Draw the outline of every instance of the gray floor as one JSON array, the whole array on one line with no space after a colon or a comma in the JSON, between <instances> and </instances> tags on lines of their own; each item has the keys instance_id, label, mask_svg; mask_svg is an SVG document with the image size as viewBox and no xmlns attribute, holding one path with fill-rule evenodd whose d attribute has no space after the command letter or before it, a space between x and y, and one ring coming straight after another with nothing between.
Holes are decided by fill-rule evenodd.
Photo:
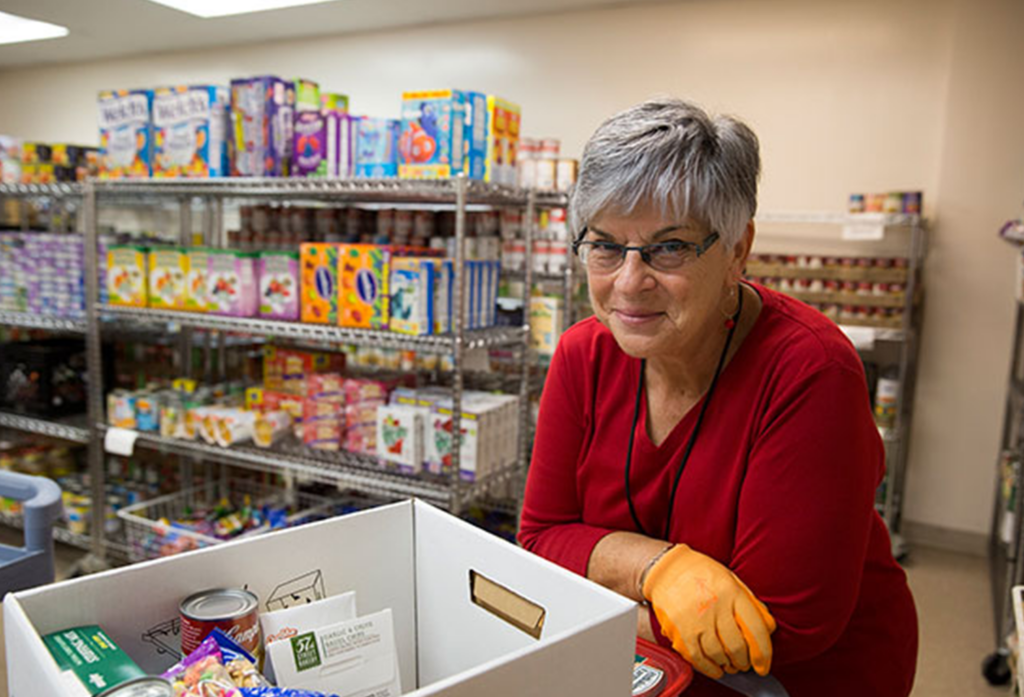
<instances>
[{"instance_id":1,"label":"gray floor","mask_svg":"<svg viewBox=\"0 0 1024 697\"><path fill-rule=\"evenodd\" d=\"M981 676L980 665L983 658L993 650L992 611L987 561L981 558L917 547L912 552L906 566L918 609L921 632L921 642L917 678L912 697L979 697L1011 694L1011 689L990 687ZM61 547L58 551L58 577L62 577L82 553L73 549ZM5 664L0 660L0 697L7 697ZM9 532L0 529L0 542L8 542Z\"/></svg>"}]
</instances>

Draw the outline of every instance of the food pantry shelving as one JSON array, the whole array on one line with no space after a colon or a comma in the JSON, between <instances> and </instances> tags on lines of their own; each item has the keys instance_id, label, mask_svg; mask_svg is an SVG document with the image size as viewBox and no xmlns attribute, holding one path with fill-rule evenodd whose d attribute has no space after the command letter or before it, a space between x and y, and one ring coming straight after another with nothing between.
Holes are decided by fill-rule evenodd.
<instances>
[{"instance_id":1,"label":"food pantry shelving","mask_svg":"<svg viewBox=\"0 0 1024 697\"><path fill-rule=\"evenodd\" d=\"M98 216L108 206L178 204L181 244L192 243L194 207L199 203L203 243L210 247L225 247L224 202L233 199L253 199L330 204L430 205L455 211L455 267L462 270L465 257L466 213L469 206L524 208L524 221L534 221L537 208L566 206L566 195L521 190L458 178L444 181L263 179L92 181L77 185L25 185L0 187L0 195L28 199L54 199L79 212L85 238L86 314L84 322L10 313L0 316L0 324L84 333L90 386L86 425L73 427L14 415L0 415L0 425L36 433L61 433L70 440L88 443L88 466L94 500L103 500L105 478L103 437L106 432L102 387L102 337L113 330L137 329L180 334L183 347L192 345L191 331L203 331L216 336L222 346L226 334L243 334L289 341L394 348L453 356L451 381L454 419L460 416L466 350L504 347L516 350L519 362L519 442L516 462L474 482L462 481L457 475L404 475L381 468L375 457L343 452L324 453L289 444L269 450L245 446L226 448L139 432L135 446L261 471L291 473L376 494L419 497L456 512L469 503L511 489L516 496L521 489L529 440L528 418L530 385L529 312L524 312L524 326L466 330L460 313L453 313L453 332L439 336L407 336L389 332L259 319L102 305L98 301ZM453 306L460 307L464 280L459 272L453 280ZM92 537L93 556L102 559L107 551L103 536ZM521 276L527 293L534 279L529 255ZM102 530L105 513L98 505L92 513L92 530ZM523 226L526 250L532 250L533 223ZM182 350L182 366L191 373L190 351ZM453 471L458 472L458 440L452 446Z\"/></svg>"}]
</instances>

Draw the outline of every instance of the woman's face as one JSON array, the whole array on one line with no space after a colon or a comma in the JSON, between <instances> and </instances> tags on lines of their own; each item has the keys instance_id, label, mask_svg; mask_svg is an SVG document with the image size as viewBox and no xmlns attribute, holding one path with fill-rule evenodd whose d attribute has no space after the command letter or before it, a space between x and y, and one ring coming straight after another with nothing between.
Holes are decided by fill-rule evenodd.
<instances>
[{"instance_id":1,"label":"woman's face","mask_svg":"<svg viewBox=\"0 0 1024 697\"><path fill-rule=\"evenodd\" d=\"M622 349L632 357L649 359L686 357L701 342L714 338L724 325L726 313L735 311L736 299L728 295L740 278L753 233L752 224L739 244L731 248L720 238L701 255L674 271L659 271L645 263L638 252L629 252L619 268L611 272L601 272L587 268L590 297L595 314L611 331ZM699 226L666 219L653 209L640 209L627 216L609 214L598 216L589 225L585 240L614 242L622 245L637 246L672 240L680 240L700 244L711 232Z\"/></svg>"}]
</instances>

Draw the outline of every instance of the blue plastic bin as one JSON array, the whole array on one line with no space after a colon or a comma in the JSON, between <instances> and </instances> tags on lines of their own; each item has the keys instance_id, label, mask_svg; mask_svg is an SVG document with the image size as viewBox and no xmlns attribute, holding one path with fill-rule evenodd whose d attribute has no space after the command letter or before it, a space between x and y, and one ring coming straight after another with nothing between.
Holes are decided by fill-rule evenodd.
<instances>
[{"instance_id":1,"label":"blue plastic bin","mask_svg":"<svg viewBox=\"0 0 1024 697\"><path fill-rule=\"evenodd\" d=\"M55 576L54 559L53 525L62 513L62 499L60 487L50 479L0 470L0 496L23 502L24 519L24 547L0 545L0 595L25 589L52 582Z\"/></svg>"}]
</instances>

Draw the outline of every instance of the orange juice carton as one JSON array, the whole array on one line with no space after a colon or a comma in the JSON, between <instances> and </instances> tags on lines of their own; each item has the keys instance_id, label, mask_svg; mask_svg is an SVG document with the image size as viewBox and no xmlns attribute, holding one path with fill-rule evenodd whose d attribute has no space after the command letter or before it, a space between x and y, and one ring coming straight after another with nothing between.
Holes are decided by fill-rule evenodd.
<instances>
[{"instance_id":1,"label":"orange juice carton","mask_svg":"<svg viewBox=\"0 0 1024 697\"><path fill-rule=\"evenodd\" d=\"M305 322L334 325L338 323L338 307L339 291L338 276L339 272L338 245L331 243L308 243L301 245L300 257L301 267L300 273L301 289L301 320Z\"/></svg>"},{"instance_id":2,"label":"orange juice carton","mask_svg":"<svg viewBox=\"0 0 1024 697\"><path fill-rule=\"evenodd\" d=\"M110 245L107 251L107 265L106 280L109 302L112 305L143 307L147 306L148 292L147 251L145 247L130 245Z\"/></svg>"},{"instance_id":3,"label":"orange juice carton","mask_svg":"<svg viewBox=\"0 0 1024 697\"><path fill-rule=\"evenodd\" d=\"M148 178L152 173L152 128L151 113L154 93L150 90L118 90L99 92L98 104L100 153L100 164L99 175L101 179Z\"/></svg>"},{"instance_id":4,"label":"orange juice carton","mask_svg":"<svg viewBox=\"0 0 1024 697\"><path fill-rule=\"evenodd\" d=\"M340 290L338 313L338 322L341 326L378 329L387 329L389 317L389 280L391 251L387 246L364 244L344 244L339 246L338 257L338 278Z\"/></svg>"},{"instance_id":5,"label":"orange juice carton","mask_svg":"<svg viewBox=\"0 0 1024 697\"><path fill-rule=\"evenodd\" d=\"M187 296L187 282L189 258L187 252L178 247L152 247L148 253L149 269L148 305L153 308L179 310L185 309Z\"/></svg>"},{"instance_id":6,"label":"orange juice carton","mask_svg":"<svg viewBox=\"0 0 1024 697\"><path fill-rule=\"evenodd\" d=\"M226 176L228 172L227 134L230 93L226 87L201 85L166 87L155 90L152 107L154 148L153 161L153 178L201 178Z\"/></svg>"},{"instance_id":7,"label":"orange juice carton","mask_svg":"<svg viewBox=\"0 0 1024 697\"><path fill-rule=\"evenodd\" d=\"M465 124L465 94L457 90L436 90L432 91L409 92L403 93L401 134L399 140L399 176L403 178L420 179L435 179L452 177L463 171L465 156L463 139Z\"/></svg>"}]
</instances>

